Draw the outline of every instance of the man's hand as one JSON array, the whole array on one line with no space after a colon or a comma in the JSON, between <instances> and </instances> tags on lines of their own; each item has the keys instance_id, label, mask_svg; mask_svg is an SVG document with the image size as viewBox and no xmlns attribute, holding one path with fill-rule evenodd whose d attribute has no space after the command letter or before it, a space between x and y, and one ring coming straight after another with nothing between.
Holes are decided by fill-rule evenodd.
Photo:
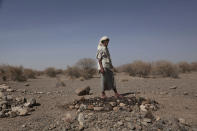
<instances>
[{"instance_id":1,"label":"man's hand","mask_svg":"<svg viewBox=\"0 0 197 131\"><path fill-rule=\"evenodd\" d=\"M103 75L104 73L105 72L103 68L101 68L100 71Z\"/></svg>"},{"instance_id":2,"label":"man's hand","mask_svg":"<svg viewBox=\"0 0 197 131\"><path fill-rule=\"evenodd\" d=\"M105 71L104 70L102 63L102 58L100 61L99 59L100 71L103 75Z\"/></svg>"}]
</instances>

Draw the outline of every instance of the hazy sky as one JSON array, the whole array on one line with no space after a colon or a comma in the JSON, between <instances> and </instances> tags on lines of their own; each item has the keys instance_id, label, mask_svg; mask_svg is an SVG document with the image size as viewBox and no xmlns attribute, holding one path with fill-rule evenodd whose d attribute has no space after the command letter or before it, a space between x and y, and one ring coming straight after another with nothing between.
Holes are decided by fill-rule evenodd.
<instances>
[{"instance_id":1,"label":"hazy sky","mask_svg":"<svg viewBox=\"0 0 197 131\"><path fill-rule=\"evenodd\" d=\"M97 46L100 38L105 34L111 38L109 46L113 62L115 66L131 62L136 59L138 60L153 61L163 59L176 62L179 61L197 61L197 0L77 0L21 0L0 0L0 64L23 65L24 67L28 67L36 69L43 69L47 67L52 66L59 68L66 68L67 65L72 65L82 58L95 58Z\"/></svg>"}]
</instances>

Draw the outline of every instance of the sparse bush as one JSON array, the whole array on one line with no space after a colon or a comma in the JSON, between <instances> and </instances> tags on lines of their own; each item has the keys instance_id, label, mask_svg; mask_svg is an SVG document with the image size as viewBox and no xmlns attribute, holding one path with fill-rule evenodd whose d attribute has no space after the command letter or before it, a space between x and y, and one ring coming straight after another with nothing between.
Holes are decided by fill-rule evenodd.
<instances>
[{"instance_id":1,"label":"sparse bush","mask_svg":"<svg viewBox=\"0 0 197 131\"><path fill-rule=\"evenodd\" d=\"M23 73L24 69L22 66L18 67L16 67L10 66L8 72L9 78L11 78L11 80L16 81L26 81L27 80Z\"/></svg>"},{"instance_id":2,"label":"sparse bush","mask_svg":"<svg viewBox=\"0 0 197 131\"><path fill-rule=\"evenodd\" d=\"M130 64L127 64L120 66L116 69L118 69L118 72L125 72L132 76L146 77L146 76L150 74L151 70L151 64L146 62L140 61L135 61Z\"/></svg>"},{"instance_id":3,"label":"sparse bush","mask_svg":"<svg viewBox=\"0 0 197 131\"><path fill-rule=\"evenodd\" d=\"M153 63L152 68L152 74L155 75L159 75L165 77L169 77L178 78L178 67L172 63L168 61L158 61L155 63Z\"/></svg>"},{"instance_id":4,"label":"sparse bush","mask_svg":"<svg viewBox=\"0 0 197 131\"><path fill-rule=\"evenodd\" d=\"M24 75L26 78L30 78L35 79L36 77L36 71L35 71L31 69L24 69Z\"/></svg>"},{"instance_id":5,"label":"sparse bush","mask_svg":"<svg viewBox=\"0 0 197 131\"><path fill-rule=\"evenodd\" d=\"M135 61L130 65L131 67L131 69L129 73L131 76L135 76L144 77L150 74L151 70L151 65L152 64L141 61Z\"/></svg>"},{"instance_id":6,"label":"sparse bush","mask_svg":"<svg viewBox=\"0 0 197 131\"><path fill-rule=\"evenodd\" d=\"M2 81L6 81L7 79L5 69L3 66L0 66L0 80Z\"/></svg>"},{"instance_id":7,"label":"sparse bush","mask_svg":"<svg viewBox=\"0 0 197 131\"><path fill-rule=\"evenodd\" d=\"M76 67L73 67L67 66L66 73L69 77L74 78L79 78L81 76L80 69Z\"/></svg>"},{"instance_id":8,"label":"sparse bush","mask_svg":"<svg viewBox=\"0 0 197 131\"><path fill-rule=\"evenodd\" d=\"M122 65L118 67L117 66L117 71L120 72L130 73L132 71L131 66L131 64L126 64Z\"/></svg>"},{"instance_id":9,"label":"sparse bush","mask_svg":"<svg viewBox=\"0 0 197 131\"><path fill-rule=\"evenodd\" d=\"M81 59L76 63L76 67L80 70L80 76L86 79L88 79L92 77L96 72L96 67L95 69L96 65L96 61L94 59L88 58L83 58L85 59Z\"/></svg>"},{"instance_id":10,"label":"sparse bush","mask_svg":"<svg viewBox=\"0 0 197 131\"><path fill-rule=\"evenodd\" d=\"M44 71L45 73L46 74L50 77L56 77L57 73L55 68L51 67L48 68L44 70L46 71Z\"/></svg>"},{"instance_id":11,"label":"sparse bush","mask_svg":"<svg viewBox=\"0 0 197 131\"><path fill-rule=\"evenodd\" d=\"M180 62L178 63L179 71L182 73L190 72L191 71L191 67L189 63L185 62Z\"/></svg>"},{"instance_id":12,"label":"sparse bush","mask_svg":"<svg viewBox=\"0 0 197 131\"><path fill-rule=\"evenodd\" d=\"M193 62L189 65L191 66L191 71L197 71L197 62Z\"/></svg>"},{"instance_id":13,"label":"sparse bush","mask_svg":"<svg viewBox=\"0 0 197 131\"><path fill-rule=\"evenodd\" d=\"M80 59L76 64L77 67L84 70L95 69L96 63L94 59L88 58L82 58L84 59Z\"/></svg>"}]
</instances>

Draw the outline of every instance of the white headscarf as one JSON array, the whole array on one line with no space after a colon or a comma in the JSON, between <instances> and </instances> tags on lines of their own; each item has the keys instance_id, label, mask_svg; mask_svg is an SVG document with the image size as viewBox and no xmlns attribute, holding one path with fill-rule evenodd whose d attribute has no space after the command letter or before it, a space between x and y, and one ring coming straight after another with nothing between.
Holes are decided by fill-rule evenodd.
<instances>
[{"instance_id":1,"label":"white headscarf","mask_svg":"<svg viewBox=\"0 0 197 131\"><path fill-rule=\"evenodd\" d=\"M104 48L104 46L102 42L102 41L106 40L110 40L109 37L105 36L103 36L100 40L98 45L97 50L99 50L103 48Z\"/></svg>"}]
</instances>

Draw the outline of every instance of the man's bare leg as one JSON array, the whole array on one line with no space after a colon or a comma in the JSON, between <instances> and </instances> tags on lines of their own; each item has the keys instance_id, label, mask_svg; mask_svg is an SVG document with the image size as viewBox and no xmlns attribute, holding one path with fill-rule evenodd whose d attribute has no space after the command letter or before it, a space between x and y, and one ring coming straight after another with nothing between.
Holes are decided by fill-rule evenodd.
<instances>
[{"instance_id":1,"label":"man's bare leg","mask_svg":"<svg viewBox=\"0 0 197 131\"><path fill-rule=\"evenodd\" d=\"M103 95L100 97L105 98L107 97L105 93L105 91L103 91L102 94Z\"/></svg>"}]
</instances>

